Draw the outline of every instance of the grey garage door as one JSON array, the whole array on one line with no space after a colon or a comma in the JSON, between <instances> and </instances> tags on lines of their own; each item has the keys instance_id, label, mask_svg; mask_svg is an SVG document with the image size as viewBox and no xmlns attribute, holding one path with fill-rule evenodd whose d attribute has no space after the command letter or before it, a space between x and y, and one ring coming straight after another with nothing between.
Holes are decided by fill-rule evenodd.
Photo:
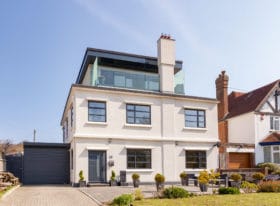
<instances>
[{"instance_id":1,"label":"grey garage door","mask_svg":"<svg viewBox=\"0 0 280 206\"><path fill-rule=\"evenodd\" d=\"M23 179L23 184L69 184L69 177L70 173L69 168L69 144L49 143L30 143L24 142L24 156Z\"/></svg>"}]
</instances>

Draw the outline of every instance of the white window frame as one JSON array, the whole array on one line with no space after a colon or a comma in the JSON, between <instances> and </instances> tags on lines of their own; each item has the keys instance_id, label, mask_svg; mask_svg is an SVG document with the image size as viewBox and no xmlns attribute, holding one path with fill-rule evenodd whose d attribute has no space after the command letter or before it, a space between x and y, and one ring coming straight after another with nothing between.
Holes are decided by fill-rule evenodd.
<instances>
[{"instance_id":1,"label":"white window frame","mask_svg":"<svg viewBox=\"0 0 280 206\"><path fill-rule=\"evenodd\" d=\"M276 116L271 116L270 119L271 117L270 122L270 129L274 131L280 131L280 117ZM278 129L277 126L276 125L278 125Z\"/></svg>"},{"instance_id":2,"label":"white window frame","mask_svg":"<svg viewBox=\"0 0 280 206\"><path fill-rule=\"evenodd\" d=\"M280 145L271 145L267 146L264 146L264 148L270 148L270 162L278 164L280 164ZM278 154L277 153L279 154L279 162L275 162L274 158L274 154ZM278 147L278 150L274 150L275 147ZM264 156L265 158L265 153Z\"/></svg>"}]
</instances>

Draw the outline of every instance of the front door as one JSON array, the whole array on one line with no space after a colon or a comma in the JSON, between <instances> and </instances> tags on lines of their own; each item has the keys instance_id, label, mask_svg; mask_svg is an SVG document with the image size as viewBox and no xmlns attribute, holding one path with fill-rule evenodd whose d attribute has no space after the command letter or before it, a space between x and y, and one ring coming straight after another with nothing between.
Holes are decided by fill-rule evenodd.
<instances>
[{"instance_id":1,"label":"front door","mask_svg":"<svg viewBox=\"0 0 280 206\"><path fill-rule=\"evenodd\" d=\"M106 151L89 151L88 155L89 163L89 182L98 183L106 182Z\"/></svg>"}]
</instances>

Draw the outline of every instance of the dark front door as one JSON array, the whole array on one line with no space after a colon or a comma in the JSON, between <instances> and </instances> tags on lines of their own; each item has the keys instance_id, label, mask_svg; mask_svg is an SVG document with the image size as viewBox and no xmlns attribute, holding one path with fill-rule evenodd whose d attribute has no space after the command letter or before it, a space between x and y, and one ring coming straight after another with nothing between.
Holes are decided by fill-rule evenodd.
<instances>
[{"instance_id":1,"label":"dark front door","mask_svg":"<svg viewBox=\"0 0 280 206\"><path fill-rule=\"evenodd\" d=\"M89 155L88 153L89 159L89 182L98 182L98 183L102 182L106 182L106 151L89 151Z\"/></svg>"}]
</instances>

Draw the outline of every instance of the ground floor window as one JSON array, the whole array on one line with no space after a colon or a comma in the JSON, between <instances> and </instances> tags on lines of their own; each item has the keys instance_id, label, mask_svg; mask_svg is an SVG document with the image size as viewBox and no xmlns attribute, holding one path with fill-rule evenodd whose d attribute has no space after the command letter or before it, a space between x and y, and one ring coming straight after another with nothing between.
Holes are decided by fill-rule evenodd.
<instances>
[{"instance_id":1,"label":"ground floor window","mask_svg":"<svg viewBox=\"0 0 280 206\"><path fill-rule=\"evenodd\" d=\"M271 162L275 163L280 164L280 145L272 145L270 146L265 146L263 147L264 155L264 162Z\"/></svg>"},{"instance_id":2,"label":"ground floor window","mask_svg":"<svg viewBox=\"0 0 280 206\"><path fill-rule=\"evenodd\" d=\"M151 169L151 149L127 149L127 168L130 169Z\"/></svg>"},{"instance_id":3,"label":"ground floor window","mask_svg":"<svg viewBox=\"0 0 280 206\"><path fill-rule=\"evenodd\" d=\"M186 168L189 169L206 169L207 165L206 156L206 151L186 151Z\"/></svg>"}]
</instances>

